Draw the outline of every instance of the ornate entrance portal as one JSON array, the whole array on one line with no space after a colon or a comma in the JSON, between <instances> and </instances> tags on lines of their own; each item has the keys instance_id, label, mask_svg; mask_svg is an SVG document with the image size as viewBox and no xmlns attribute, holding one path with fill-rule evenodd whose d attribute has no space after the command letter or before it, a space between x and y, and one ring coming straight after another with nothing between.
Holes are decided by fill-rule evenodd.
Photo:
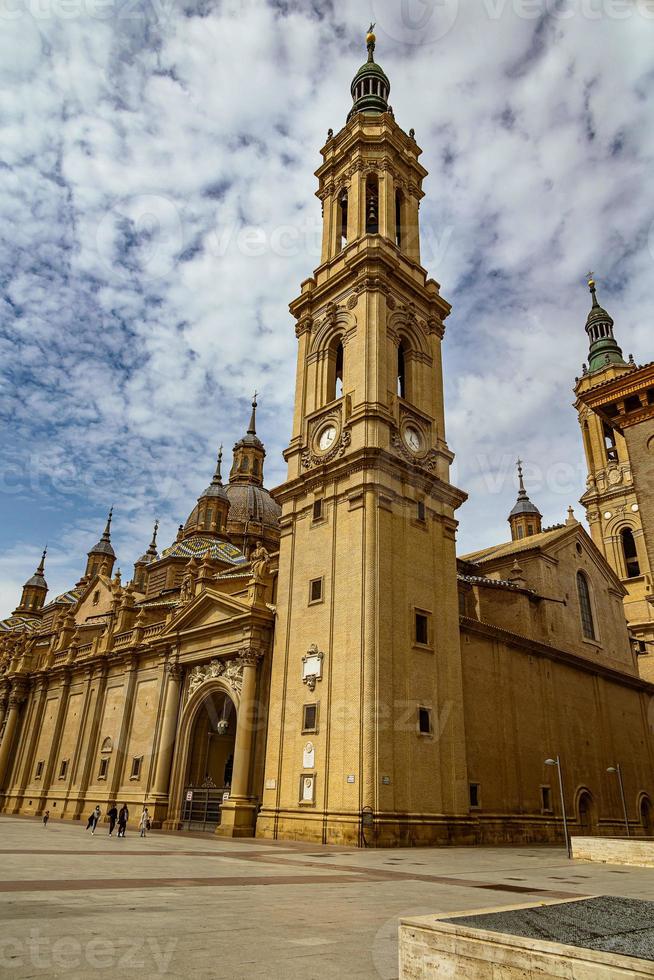
<instances>
[{"instance_id":1,"label":"ornate entrance portal","mask_svg":"<svg viewBox=\"0 0 654 980\"><path fill-rule=\"evenodd\" d=\"M190 733L189 759L185 785L182 812L182 827L189 830L215 830L221 821L221 809L225 794L229 793L232 783L237 717L235 705L227 693L218 689L208 693L198 711Z\"/></svg>"}]
</instances>

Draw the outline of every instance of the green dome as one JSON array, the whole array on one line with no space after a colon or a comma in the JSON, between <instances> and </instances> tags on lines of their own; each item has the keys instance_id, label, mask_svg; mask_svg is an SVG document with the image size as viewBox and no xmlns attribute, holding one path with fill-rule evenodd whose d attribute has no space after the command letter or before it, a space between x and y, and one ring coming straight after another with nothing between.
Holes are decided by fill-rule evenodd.
<instances>
[{"instance_id":1,"label":"green dome","mask_svg":"<svg viewBox=\"0 0 654 980\"><path fill-rule=\"evenodd\" d=\"M613 331L614 320L606 310L601 307L597 299L595 281L591 278L588 283L592 298L592 306L587 318L586 329L590 342L589 359L589 372L600 370L610 364L624 364L623 352L615 339Z\"/></svg>"},{"instance_id":2,"label":"green dome","mask_svg":"<svg viewBox=\"0 0 654 980\"><path fill-rule=\"evenodd\" d=\"M372 114L383 114L389 110L388 99L390 92L390 81L381 66L374 62L375 38L374 34L370 33L367 38L368 54L368 61L359 69L354 78L351 87L351 92L354 103L348 117L348 121L354 115L360 112Z\"/></svg>"}]
</instances>

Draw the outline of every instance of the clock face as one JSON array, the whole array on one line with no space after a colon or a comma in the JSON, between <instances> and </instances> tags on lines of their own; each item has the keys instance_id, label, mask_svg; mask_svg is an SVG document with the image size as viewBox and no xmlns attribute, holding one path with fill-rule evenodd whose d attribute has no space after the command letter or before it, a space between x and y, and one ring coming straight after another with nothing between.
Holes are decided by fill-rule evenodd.
<instances>
[{"instance_id":1,"label":"clock face","mask_svg":"<svg viewBox=\"0 0 654 980\"><path fill-rule=\"evenodd\" d=\"M318 446L321 452L327 451L333 445L337 434L335 425L328 425L320 433L318 441Z\"/></svg>"},{"instance_id":2,"label":"clock face","mask_svg":"<svg viewBox=\"0 0 654 980\"><path fill-rule=\"evenodd\" d=\"M404 430L404 437L407 447L413 452L419 452L422 447L422 438L420 433L416 427L412 426L407 426Z\"/></svg>"}]
</instances>

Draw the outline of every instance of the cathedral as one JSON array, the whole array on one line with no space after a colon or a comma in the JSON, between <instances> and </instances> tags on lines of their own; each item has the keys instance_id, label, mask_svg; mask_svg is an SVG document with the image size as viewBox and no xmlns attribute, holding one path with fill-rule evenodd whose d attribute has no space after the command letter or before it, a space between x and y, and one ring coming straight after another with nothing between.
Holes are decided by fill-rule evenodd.
<instances>
[{"instance_id":1,"label":"cathedral","mask_svg":"<svg viewBox=\"0 0 654 980\"><path fill-rule=\"evenodd\" d=\"M316 176L323 213L322 260L290 306L297 339L297 379L285 483L271 492L264 487L265 448L257 429L255 398L247 431L235 446L228 478L221 459L174 541L160 551L157 527L129 582L122 582L111 540L112 514L67 593L48 598L45 553L12 615L0 622L0 812L78 820L97 806L127 803L133 819L147 804L155 827L211 831L220 835L370 846L560 841L563 832L559 774L572 833L652 835L654 786L654 604L651 581L654 558L654 367L625 359L590 278L589 361L574 388L589 476L583 499L591 534L569 513L547 528L519 467L517 501L507 501L508 541L456 558L457 511L467 495L449 481L453 455L446 441L441 349L450 305L421 264L419 213L426 173L414 132L402 130L389 103L390 81L375 59L376 38L367 36L368 58L351 82L352 105L343 129L329 132ZM618 763L624 782L624 805L615 773Z\"/></svg>"}]
</instances>

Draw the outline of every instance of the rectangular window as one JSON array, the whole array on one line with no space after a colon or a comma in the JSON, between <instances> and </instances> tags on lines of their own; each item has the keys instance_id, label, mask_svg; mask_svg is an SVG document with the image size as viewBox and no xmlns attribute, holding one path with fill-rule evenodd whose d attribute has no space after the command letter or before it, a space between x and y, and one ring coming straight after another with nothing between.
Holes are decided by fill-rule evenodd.
<instances>
[{"instance_id":1,"label":"rectangular window","mask_svg":"<svg viewBox=\"0 0 654 980\"><path fill-rule=\"evenodd\" d=\"M425 506L424 501L417 501L417 520L421 522L425 522L426 518L426 510Z\"/></svg>"},{"instance_id":2,"label":"rectangular window","mask_svg":"<svg viewBox=\"0 0 654 980\"><path fill-rule=\"evenodd\" d=\"M101 780L106 780L109 766L109 758L104 758L100 760L100 763L98 777Z\"/></svg>"},{"instance_id":3,"label":"rectangular window","mask_svg":"<svg viewBox=\"0 0 654 980\"><path fill-rule=\"evenodd\" d=\"M534 532L534 527L531 523L527 527L527 536L533 536Z\"/></svg>"},{"instance_id":4,"label":"rectangular window","mask_svg":"<svg viewBox=\"0 0 654 980\"><path fill-rule=\"evenodd\" d=\"M313 703L303 705L303 716L302 733L313 733L317 732L318 712L318 703Z\"/></svg>"},{"instance_id":5,"label":"rectangular window","mask_svg":"<svg viewBox=\"0 0 654 980\"><path fill-rule=\"evenodd\" d=\"M323 579L321 578L310 581L310 595L309 604L321 602L323 598Z\"/></svg>"},{"instance_id":6,"label":"rectangular window","mask_svg":"<svg viewBox=\"0 0 654 980\"><path fill-rule=\"evenodd\" d=\"M323 517L323 498L319 498L314 500L313 507L313 521L320 521Z\"/></svg>"},{"instance_id":7,"label":"rectangular window","mask_svg":"<svg viewBox=\"0 0 654 980\"><path fill-rule=\"evenodd\" d=\"M459 616L467 616L467 609L466 594L463 590L459 590L458 594L458 598Z\"/></svg>"},{"instance_id":8,"label":"rectangular window","mask_svg":"<svg viewBox=\"0 0 654 980\"><path fill-rule=\"evenodd\" d=\"M543 812L552 812L551 789L549 786L542 785L541 788L541 807Z\"/></svg>"},{"instance_id":9,"label":"rectangular window","mask_svg":"<svg viewBox=\"0 0 654 980\"><path fill-rule=\"evenodd\" d=\"M425 645L429 645L429 617L426 613L416 612L415 615L415 640L416 644Z\"/></svg>"},{"instance_id":10,"label":"rectangular window","mask_svg":"<svg viewBox=\"0 0 654 980\"><path fill-rule=\"evenodd\" d=\"M645 641L639 640L637 643L637 655L646 655L648 651L647 650L647 645Z\"/></svg>"},{"instance_id":11,"label":"rectangular window","mask_svg":"<svg viewBox=\"0 0 654 980\"><path fill-rule=\"evenodd\" d=\"M469 804L470 808L478 808L481 806L480 797L480 783L469 783Z\"/></svg>"},{"instance_id":12,"label":"rectangular window","mask_svg":"<svg viewBox=\"0 0 654 980\"><path fill-rule=\"evenodd\" d=\"M420 734L425 734L427 735L432 733L431 713L430 709L423 707L419 707L418 712L418 726Z\"/></svg>"},{"instance_id":13,"label":"rectangular window","mask_svg":"<svg viewBox=\"0 0 654 980\"><path fill-rule=\"evenodd\" d=\"M65 779L67 774L68 766L68 760L62 760L60 764L59 779Z\"/></svg>"},{"instance_id":14,"label":"rectangular window","mask_svg":"<svg viewBox=\"0 0 654 980\"><path fill-rule=\"evenodd\" d=\"M524 530L522 526L517 527L517 535L518 539L522 539L524 536Z\"/></svg>"},{"instance_id":15,"label":"rectangular window","mask_svg":"<svg viewBox=\"0 0 654 980\"><path fill-rule=\"evenodd\" d=\"M132 765L130 778L135 780L140 778L142 766L142 757L134 757L132 761Z\"/></svg>"},{"instance_id":16,"label":"rectangular window","mask_svg":"<svg viewBox=\"0 0 654 980\"><path fill-rule=\"evenodd\" d=\"M38 779L42 778L44 767L44 761L39 761L36 766L35 779Z\"/></svg>"}]
</instances>

